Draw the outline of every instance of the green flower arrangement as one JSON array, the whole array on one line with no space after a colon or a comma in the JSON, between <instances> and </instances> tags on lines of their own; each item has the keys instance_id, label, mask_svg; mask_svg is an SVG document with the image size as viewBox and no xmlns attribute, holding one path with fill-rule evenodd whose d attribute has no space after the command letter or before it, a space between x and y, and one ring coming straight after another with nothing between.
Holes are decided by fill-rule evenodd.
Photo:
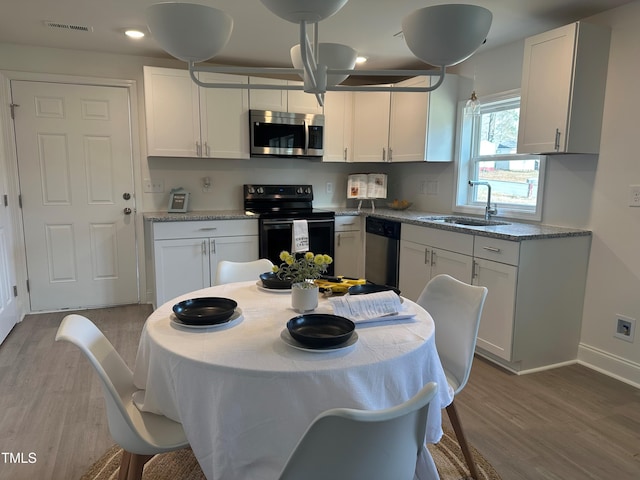
<instances>
[{"instance_id":1,"label":"green flower arrangement","mask_svg":"<svg viewBox=\"0 0 640 480\"><path fill-rule=\"evenodd\" d=\"M279 257L282 262L279 266L274 266L273 271L279 279L291 281L293 284L298 283L307 284L309 289L314 285L313 280L319 278L327 270L327 266L333 262L332 256L324 254L315 254L312 252L307 252L302 255L294 255L286 251L282 251Z\"/></svg>"}]
</instances>

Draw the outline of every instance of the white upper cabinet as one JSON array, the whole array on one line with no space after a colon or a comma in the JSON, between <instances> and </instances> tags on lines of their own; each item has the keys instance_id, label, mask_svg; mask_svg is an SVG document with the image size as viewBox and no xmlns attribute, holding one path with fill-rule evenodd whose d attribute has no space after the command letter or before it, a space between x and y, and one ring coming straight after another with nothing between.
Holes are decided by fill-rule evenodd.
<instances>
[{"instance_id":1,"label":"white upper cabinet","mask_svg":"<svg viewBox=\"0 0 640 480\"><path fill-rule=\"evenodd\" d=\"M442 85L432 92L424 94L407 92L391 92L391 107L389 131L389 142L390 162L413 162L418 161L441 162L453 162L458 82L458 77L453 75L447 75ZM436 82L429 77L417 77L397 84L399 86L416 87L429 86L431 81Z\"/></svg>"},{"instance_id":2,"label":"white upper cabinet","mask_svg":"<svg viewBox=\"0 0 640 480\"><path fill-rule=\"evenodd\" d=\"M201 145L200 130L199 95L199 88L191 79L188 72L183 70L151 67L144 67L144 82L147 140L147 155L152 156L177 157L198 157Z\"/></svg>"},{"instance_id":3,"label":"white upper cabinet","mask_svg":"<svg viewBox=\"0 0 640 480\"><path fill-rule=\"evenodd\" d=\"M249 144L248 91L242 88L232 89L206 88L200 88L200 106L202 153L202 157L229 158L249 158ZM199 78L203 81L211 83L246 84L249 78L242 76L207 73L201 73Z\"/></svg>"},{"instance_id":4,"label":"white upper cabinet","mask_svg":"<svg viewBox=\"0 0 640 480\"><path fill-rule=\"evenodd\" d=\"M324 109L318 102L317 97L313 94L307 93L302 90L287 90L287 107L289 112L298 113L318 114L322 114ZM288 85L298 85L302 86L303 82L288 81Z\"/></svg>"},{"instance_id":5,"label":"white upper cabinet","mask_svg":"<svg viewBox=\"0 0 640 480\"><path fill-rule=\"evenodd\" d=\"M324 110L325 119L324 138L324 151L323 162L345 162L350 160L353 154L352 143L353 109L353 93L344 91L329 91L325 93Z\"/></svg>"},{"instance_id":6,"label":"white upper cabinet","mask_svg":"<svg viewBox=\"0 0 640 480\"><path fill-rule=\"evenodd\" d=\"M355 92L354 97L354 106L353 161L360 162L449 162L453 161L458 79L456 75L447 75L443 84L438 89L428 93L404 92ZM431 77L416 77L396 84L409 87L429 86Z\"/></svg>"},{"instance_id":7,"label":"white upper cabinet","mask_svg":"<svg viewBox=\"0 0 640 480\"><path fill-rule=\"evenodd\" d=\"M315 95L306 93L301 90L271 89L251 89L249 95L250 109L298 113L304 113L319 114L323 113L323 108L319 105ZM249 84L284 85L304 85L300 82L258 77L249 77Z\"/></svg>"},{"instance_id":8,"label":"white upper cabinet","mask_svg":"<svg viewBox=\"0 0 640 480\"><path fill-rule=\"evenodd\" d=\"M597 154L599 150L607 70L610 35L608 28L582 22L578 22L525 39L518 142L517 153L584 153Z\"/></svg>"},{"instance_id":9,"label":"white upper cabinet","mask_svg":"<svg viewBox=\"0 0 640 480\"><path fill-rule=\"evenodd\" d=\"M287 112L287 91L279 89L250 89L249 94L249 104L251 109ZM287 80L274 79L259 77L249 77L249 82L250 86L253 84L276 85L281 85L283 86L287 84Z\"/></svg>"},{"instance_id":10,"label":"white upper cabinet","mask_svg":"<svg viewBox=\"0 0 640 480\"><path fill-rule=\"evenodd\" d=\"M246 89L200 88L191 79L188 71L183 70L151 67L144 67L145 97L145 105L147 129L147 147L149 156L184 157L249 158L248 123L248 94ZM211 83L247 83L247 77L221 74L201 73L199 78L203 81Z\"/></svg>"},{"instance_id":11,"label":"white upper cabinet","mask_svg":"<svg viewBox=\"0 0 640 480\"><path fill-rule=\"evenodd\" d=\"M390 92L354 92L353 99L354 110L353 117L354 122L353 133L353 147L354 153L353 162L388 162L388 147L390 100Z\"/></svg>"}]
</instances>

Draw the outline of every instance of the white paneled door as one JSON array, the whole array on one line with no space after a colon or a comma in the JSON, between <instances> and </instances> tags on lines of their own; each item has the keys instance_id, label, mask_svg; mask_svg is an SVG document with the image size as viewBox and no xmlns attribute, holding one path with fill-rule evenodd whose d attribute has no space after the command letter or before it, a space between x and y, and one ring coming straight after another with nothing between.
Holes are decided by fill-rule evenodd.
<instances>
[{"instance_id":1,"label":"white paneled door","mask_svg":"<svg viewBox=\"0 0 640 480\"><path fill-rule=\"evenodd\" d=\"M5 149L3 136L0 132L0 343L4 340L18 320L19 315L17 301L14 291L16 284L16 274L14 254L13 229L12 218L10 212L8 197L9 197L4 155Z\"/></svg>"},{"instance_id":2,"label":"white paneled door","mask_svg":"<svg viewBox=\"0 0 640 480\"><path fill-rule=\"evenodd\" d=\"M104 306L139 302L136 253L131 131L129 95L127 88L24 81L11 81L12 100L15 105L15 131L30 293L31 311L37 311Z\"/></svg>"}]
</instances>

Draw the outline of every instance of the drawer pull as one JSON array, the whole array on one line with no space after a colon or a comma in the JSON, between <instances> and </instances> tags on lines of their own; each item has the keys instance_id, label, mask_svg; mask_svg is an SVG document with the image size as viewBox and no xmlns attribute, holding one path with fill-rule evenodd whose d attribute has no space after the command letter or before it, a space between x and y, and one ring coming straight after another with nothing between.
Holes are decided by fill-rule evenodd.
<instances>
[{"instance_id":1,"label":"drawer pull","mask_svg":"<svg viewBox=\"0 0 640 480\"><path fill-rule=\"evenodd\" d=\"M483 249L494 253L500 253L501 251L501 249L496 247L483 247Z\"/></svg>"},{"instance_id":2,"label":"drawer pull","mask_svg":"<svg viewBox=\"0 0 640 480\"><path fill-rule=\"evenodd\" d=\"M217 227L203 227L198 230L202 231L212 231L217 230Z\"/></svg>"}]
</instances>

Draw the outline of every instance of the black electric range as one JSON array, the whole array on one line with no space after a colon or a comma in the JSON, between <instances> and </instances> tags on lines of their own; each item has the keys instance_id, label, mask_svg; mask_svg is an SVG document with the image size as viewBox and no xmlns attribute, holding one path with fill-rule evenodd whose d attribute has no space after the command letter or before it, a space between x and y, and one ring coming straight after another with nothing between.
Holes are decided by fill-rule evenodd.
<instances>
[{"instance_id":1,"label":"black electric range","mask_svg":"<svg viewBox=\"0 0 640 480\"><path fill-rule=\"evenodd\" d=\"M279 255L282 250L291 251L292 243L293 220L307 220L309 236L309 247L310 251L334 256L335 212L327 210L313 208L313 187L309 185L302 185L244 184L244 205L245 211L259 215L259 258L269 258L275 265L280 263ZM330 264L327 273L333 275L333 264Z\"/></svg>"}]
</instances>

